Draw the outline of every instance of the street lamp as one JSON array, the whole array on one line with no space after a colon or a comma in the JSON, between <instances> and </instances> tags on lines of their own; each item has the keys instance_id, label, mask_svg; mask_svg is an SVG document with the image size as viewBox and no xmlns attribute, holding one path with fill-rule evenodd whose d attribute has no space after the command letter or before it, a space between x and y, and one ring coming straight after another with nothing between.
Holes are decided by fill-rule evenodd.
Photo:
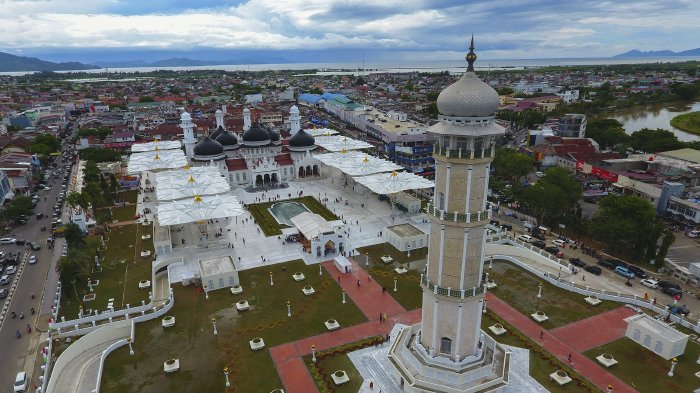
<instances>
[{"instance_id":1,"label":"street lamp","mask_svg":"<svg viewBox=\"0 0 700 393\"><path fill-rule=\"evenodd\" d=\"M315 345L311 345L312 353L312 362L314 363L316 362L315 351L315 347L316 349Z\"/></svg>"},{"instance_id":2,"label":"street lamp","mask_svg":"<svg viewBox=\"0 0 700 393\"><path fill-rule=\"evenodd\" d=\"M394 276L394 286L393 291L396 292L397 292L397 276Z\"/></svg>"},{"instance_id":3,"label":"street lamp","mask_svg":"<svg viewBox=\"0 0 700 393\"><path fill-rule=\"evenodd\" d=\"M411 246L409 245L407 245L407 257L410 258L411 254Z\"/></svg>"},{"instance_id":4,"label":"street lamp","mask_svg":"<svg viewBox=\"0 0 700 393\"><path fill-rule=\"evenodd\" d=\"M227 366L223 369L226 381L226 387L230 387L229 376L229 370Z\"/></svg>"},{"instance_id":5,"label":"street lamp","mask_svg":"<svg viewBox=\"0 0 700 393\"><path fill-rule=\"evenodd\" d=\"M133 345L132 347L131 337L128 337L127 340L130 350L130 355L134 356L132 355L134 355Z\"/></svg>"},{"instance_id":6,"label":"street lamp","mask_svg":"<svg viewBox=\"0 0 700 393\"><path fill-rule=\"evenodd\" d=\"M543 285L540 281L538 288L537 301L537 312L539 309L539 303L542 296L542 293Z\"/></svg>"},{"instance_id":7,"label":"street lamp","mask_svg":"<svg viewBox=\"0 0 700 393\"><path fill-rule=\"evenodd\" d=\"M205 292L205 297L207 301L209 298L208 293L208 289L207 291L208 286L205 284L203 287L203 288Z\"/></svg>"},{"instance_id":8,"label":"street lamp","mask_svg":"<svg viewBox=\"0 0 700 393\"><path fill-rule=\"evenodd\" d=\"M667 375L670 377L673 377L674 375L674 371L675 367L678 362L677 358L673 357L675 358L672 359L671 368Z\"/></svg>"},{"instance_id":9,"label":"street lamp","mask_svg":"<svg viewBox=\"0 0 700 393\"><path fill-rule=\"evenodd\" d=\"M482 313L485 314L487 310L487 301L484 297L483 302L483 308Z\"/></svg>"},{"instance_id":10,"label":"street lamp","mask_svg":"<svg viewBox=\"0 0 700 393\"><path fill-rule=\"evenodd\" d=\"M213 326L213 333L215 336L219 334L218 333L216 326L216 319L214 318L211 319Z\"/></svg>"},{"instance_id":11,"label":"street lamp","mask_svg":"<svg viewBox=\"0 0 700 393\"><path fill-rule=\"evenodd\" d=\"M271 272L269 272L270 281L270 285L273 286L274 286L273 277L273 273Z\"/></svg>"},{"instance_id":12,"label":"street lamp","mask_svg":"<svg viewBox=\"0 0 700 393\"><path fill-rule=\"evenodd\" d=\"M288 313L288 317L291 317L291 302L288 300L286 304L287 305Z\"/></svg>"},{"instance_id":13,"label":"street lamp","mask_svg":"<svg viewBox=\"0 0 700 393\"><path fill-rule=\"evenodd\" d=\"M322 275L322 266L320 262L319 263L319 275Z\"/></svg>"},{"instance_id":14,"label":"street lamp","mask_svg":"<svg viewBox=\"0 0 700 393\"><path fill-rule=\"evenodd\" d=\"M493 260L493 256L491 256L489 260L489 270L490 270L494 267L492 266Z\"/></svg>"},{"instance_id":15,"label":"street lamp","mask_svg":"<svg viewBox=\"0 0 700 393\"><path fill-rule=\"evenodd\" d=\"M346 291L344 288L342 291L342 304L345 304L346 302ZM700 359L699 360L700 362Z\"/></svg>"},{"instance_id":16,"label":"street lamp","mask_svg":"<svg viewBox=\"0 0 700 393\"><path fill-rule=\"evenodd\" d=\"M369 268L369 257L368 252L365 253L366 261L366 267Z\"/></svg>"}]
</instances>

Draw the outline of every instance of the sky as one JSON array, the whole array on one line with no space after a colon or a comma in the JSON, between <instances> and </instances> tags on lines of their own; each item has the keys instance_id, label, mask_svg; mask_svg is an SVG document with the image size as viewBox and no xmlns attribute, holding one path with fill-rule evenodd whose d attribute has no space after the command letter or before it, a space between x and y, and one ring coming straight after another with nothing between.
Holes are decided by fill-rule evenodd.
<instances>
[{"instance_id":1,"label":"sky","mask_svg":"<svg viewBox=\"0 0 700 393\"><path fill-rule=\"evenodd\" d=\"M684 50L700 47L700 0L563 0L255 0L0 0L0 51L21 55L43 56L49 60L88 60L111 53L179 53L215 57L228 53L302 54L307 53L322 57L326 54L369 52L368 60L411 59L416 61L442 59L449 60L463 59L470 36L474 34L478 53L481 59L556 58L607 57L633 49L648 50Z\"/></svg>"}]
</instances>

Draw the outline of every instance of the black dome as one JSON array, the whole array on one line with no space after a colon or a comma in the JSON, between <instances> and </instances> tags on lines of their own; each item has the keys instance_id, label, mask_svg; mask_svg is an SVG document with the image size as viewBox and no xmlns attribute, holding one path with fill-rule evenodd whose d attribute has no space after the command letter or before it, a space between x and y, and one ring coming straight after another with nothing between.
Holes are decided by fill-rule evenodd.
<instances>
[{"instance_id":1,"label":"black dome","mask_svg":"<svg viewBox=\"0 0 700 393\"><path fill-rule=\"evenodd\" d=\"M267 131L269 135L269 137L272 142L276 142L280 141L280 135L276 132L270 128L267 128Z\"/></svg>"},{"instance_id":2,"label":"black dome","mask_svg":"<svg viewBox=\"0 0 700 393\"><path fill-rule=\"evenodd\" d=\"M210 138L214 140L215 140L225 131L223 127L221 126L219 126L215 131L210 134Z\"/></svg>"},{"instance_id":3,"label":"black dome","mask_svg":"<svg viewBox=\"0 0 700 393\"><path fill-rule=\"evenodd\" d=\"M208 136L206 136L194 146L194 156L215 156L223 153L223 146L218 142L212 139Z\"/></svg>"},{"instance_id":4,"label":"black dome","mask_svg":"<svg viewBox=\"0 0 700 393\"><path fill-rule=\"evenodd\" d=\"M300 130L294 135L289 139L289 147L312 147L315 143L315 138L311 135L302 129Z\"/></svg>"},{"instance_id":5,"label":"black dome","mask_svg":"<svg viewBox=\"0 0 700 393\"><path fill-rule=\"evenodd\" d=\"M220 133L220 134L215 140L221 144L223 146L228 146L237 145L238 143L236 136L231 133L232 132L226 131L224 131Z\"/></svg>"},{"instance_id":6,"label":"black dome","mask_svg":"<svg viewBox=\"0 0 700 393\"><path fill-rule=\"evenodd\" d=\"M242 138L244 142L262 142L270 140L270 135L265 127L264 127L258 123L253 123L249 129L243 133Z\"/></svg>"}]
</instances>

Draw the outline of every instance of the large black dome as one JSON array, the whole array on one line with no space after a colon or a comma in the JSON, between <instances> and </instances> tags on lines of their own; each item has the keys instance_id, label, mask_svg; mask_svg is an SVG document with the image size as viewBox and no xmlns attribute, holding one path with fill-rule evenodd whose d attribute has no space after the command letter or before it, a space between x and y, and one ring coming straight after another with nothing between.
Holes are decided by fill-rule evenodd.
<instances>
[{"instance_id":1,"label":"large black dome","mask_svg":"<svg viewBox=\"0 0 700 393\"><path fill-rule=\"evenodd\" d=\"M218 142L212 139L208 136L206 136L194 146L194 156L214 156L219 155L223 153L223 146Z\"/></svg>"},{"instance_id":2,"label":"large black dome","mask_svg":"<svg viewBox=\"0 0 700 393\"><path fill-rule=\"evenodd\" d=\"M311 135L302 129L300 130L294 135L289 139L289 147L309 147L314 146L315 142L315 138Z\"/></svg>"},{"instance_id":3,"label":"large black dome","mask_svg":"<svg viewBox=\"0 0 700 393\"><path fill-rule=\"evenodd\" d=\"M216 139L225 131L223 127L221 126L219 126L214 132L210 134L210 138L214 140L218 140Z\"/></svg>"},{"instance_id":4,"label":"large black dome","mask_svg":"<svg viewBox=\"0 0 700 393\"><path fill-rule=\"evenodd\" d=\"M279 142L280 140L280 135L276 132L270 128L268 126L267 131L268 133L271 141L274 142Z\"/></svg>"},{"instance_id":5,"label":"large black dome","mask_svg":"<svg viewBox=\"0 0 700 393\"><path fill-rule=\"evenodd\" d=\"M249 129L243 133L242 138L244 142L259 142L270 141L270 135L268 132L267 128L263 126L258 123L253 123Z\"/></svg>"},{"instance_id":6,"label":"large black dome","mask_svg":"<svg viewBox=\"0 0 700 393\"><path fill-rule=\"evenodd\" d=\"M237 145L238 141L235 135L228 131L222 131L215 140L221 144L223 146L230 146Z\"/></svg>"}]
</instances>

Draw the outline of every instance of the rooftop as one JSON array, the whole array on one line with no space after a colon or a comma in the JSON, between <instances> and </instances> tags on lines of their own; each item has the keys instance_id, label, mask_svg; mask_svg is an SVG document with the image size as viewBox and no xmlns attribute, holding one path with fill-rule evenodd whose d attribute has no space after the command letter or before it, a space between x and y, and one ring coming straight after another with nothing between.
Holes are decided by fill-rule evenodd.
<instances>
[{"instance_id":1,"label":"rooftop","mask_svg":"<svg viewBox=\"0 0 700 393\"><path fill-rule=\"evenodd\" d=\"M404 224L401 224L387 227L387 230L391 231L396 234L400 238L404 238L416 236L425 234L421 231L419 229L408 223Z\"/></svg>"},{"instance_id":2,"label":"rooftop","mask_svg":"<svg viewBox=\"0 0 700 393\"><path fill-rule=\"evenodd\" d=\"M223 256L206 259L199 261L200 269L202 277L208 276L215 275L228 272L235 271L235 266L231 257L227 255L228 256Z\"/></svg>"}]
</instances>

